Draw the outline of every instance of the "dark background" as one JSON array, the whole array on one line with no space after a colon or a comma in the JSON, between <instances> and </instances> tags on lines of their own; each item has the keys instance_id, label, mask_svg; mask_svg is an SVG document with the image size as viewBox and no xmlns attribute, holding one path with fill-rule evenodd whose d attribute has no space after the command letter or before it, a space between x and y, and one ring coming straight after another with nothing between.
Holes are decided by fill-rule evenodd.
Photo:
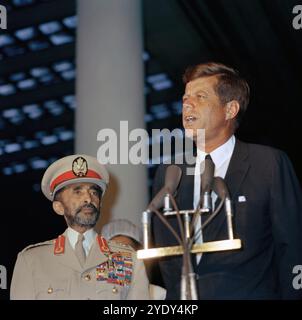
<instances>
[{"instance_id":1,"label":"dark background","mask_svg":"<svg viewBox=\"0 0 302 320\"><path fill-rule=\"evenodd\" d=\"M236 136L245 141L269 145L283 150L289 155L301 183L302 180L302 156L300 150L300 111L302 99L302 30L295 30L292 25L294 7L299 2L288 0L143 0L144 41L145 47L143 58L145 66L146 125L148 129L181 127L181 98L183 91L181 76L188 65L209 61L220 61L238 69L249 82L251 89L251 101L246 116ZM76 108L75 85L76 2L71 0L20 0L0 1L8 10L8 30L0 31L0 193L1 197L0 230L0 265L6 265L10 281L17 253L27 245L55 237L66 228L63 219L52 212L51 204L41 193L39 185L46 167L57 158L74 152L74 113ZM8 298L9 290L0 290L0 300ZM150 187L156 167L149 167ZM43 24L56 22L47 26Z\"/></svg>"}]
</instances>

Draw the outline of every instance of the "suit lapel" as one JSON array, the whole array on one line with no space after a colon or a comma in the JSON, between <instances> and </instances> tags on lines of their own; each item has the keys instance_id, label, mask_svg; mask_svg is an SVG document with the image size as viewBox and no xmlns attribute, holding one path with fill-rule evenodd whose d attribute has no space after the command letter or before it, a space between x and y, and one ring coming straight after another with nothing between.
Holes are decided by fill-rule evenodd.
<instances>
[{"instance_id":1,"label":"suit lapel","mask_svg":"<svg viewBox=\"0 0 302 320\"><path fill-rule=\"evenodd\" d=\"M232 200L235 201L236 199L237 193L248 171L250 164L248 161L248 144L236 140L234 151L226 174L225 180L231 196Z\"/></svg>"},{"instance_id":2,"label":"suit lapel","mask_svg":"<svg viewBox=\"0 0 302 320\"><path fill-rule=\"evenodd\" d=\"M233 204L236 200L238 195L238 191L247 173L250 166L248 159L248 145L237 140L234 149L229 165L225 178L225 181L230 193ZM224 240L227 233L225 222L226 220L224 207L219 214L214 219L206 228L204 233L205 237L204 241ZM219 198L215 203L215 209L219 204ZM221 232L221 227L225 227L225 232Z\"/></svg>"}]
</instances>

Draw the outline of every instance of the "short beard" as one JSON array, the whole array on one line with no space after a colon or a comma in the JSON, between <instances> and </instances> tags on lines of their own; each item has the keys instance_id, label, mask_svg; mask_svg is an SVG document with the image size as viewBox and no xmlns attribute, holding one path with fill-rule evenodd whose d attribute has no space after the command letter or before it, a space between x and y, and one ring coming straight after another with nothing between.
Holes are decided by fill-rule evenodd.
<instances>
[{"instance_id":1,"label":"short beard","mask_svg":"<svg viewBox=\"0 0 302 320\"><path fill-rule=\"evenodd\" d=\"M70 214L70 212L69 211L65 209L65 214L64 214L68 224L70 227L77 226L84 228L91 228L95 226L99 218L100 214L100 210L97 209L94 205L90 204L86 204L77 209L74 215ZM94 210L92 211L90 215L82 216L81 215L81 210L84 208L89 208Z\"/></svg>"}]
</instances>

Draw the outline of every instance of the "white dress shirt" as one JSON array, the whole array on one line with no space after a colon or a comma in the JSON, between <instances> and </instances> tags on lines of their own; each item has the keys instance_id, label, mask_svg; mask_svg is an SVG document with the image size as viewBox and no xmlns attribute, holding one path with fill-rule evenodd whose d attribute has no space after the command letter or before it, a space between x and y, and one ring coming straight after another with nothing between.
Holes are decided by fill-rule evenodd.
<instances>
[{"instance_id":1,"label":"white dress shirt","mask_svg":"<svg viewBox=\"0 0 302 320\"><path fill-rule=\"evenodd\" d=\"M87 257L94 241L95 241L97 235L96 231L93 228L88 230L83 234L84 236L83 246ZM75 251L75 246L78 240L78 237L79 233L73 229L69 227L68 226L67 232L67 236L71 246Z\"/></svg>"},{"instance_id":2,"label":"white dress shirt","mask_svg":"<svg viewBox=\"0 0 302 320\"><path fill-rule=\"evenodd\" d=\"M232 135L227 142L217 148L210 153L210 155L215 165L214 176L218 176L224 179L229 165L230 160L234 150L236 140L234 135ZM200 194L201 182L200 176L203 172L204 168L204 165L201 166L202 162L204 161L207 154L203 151L198 149L197 153L194 176L194 195L193 208L196 209L200 200ZM195 232L195 243L202 243L203 241L201 229L201 219L199 216L195 224L194 228ZM212 191L212 206L214 209L214 204L217 198L217 194ZM198 264L201 258L202 254L196 254L197 264Z\"/></svg>"}]
</instances>

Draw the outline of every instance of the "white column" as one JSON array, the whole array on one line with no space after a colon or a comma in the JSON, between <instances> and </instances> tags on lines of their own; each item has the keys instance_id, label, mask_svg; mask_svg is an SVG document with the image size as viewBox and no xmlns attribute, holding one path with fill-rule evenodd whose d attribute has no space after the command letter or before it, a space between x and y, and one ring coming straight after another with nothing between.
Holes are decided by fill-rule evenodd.
<instances>
[{"instance_id":1,"label":"white column","mask_svg":"<svg viewBox=\"0 0 302 320\"><path fill-rule=\"evenodd\" d=\"M77 62L77 78L76 91L77 99L76 122L76 152L97 156L97 151L101 144L97 139L97 134L99 130L106 128L114 129L119 138L119 131L120 121L128 121L130 130L136 128L144 128L144 86L142 53L143 49L142 33L141 0L78 0ZM107 166L110 173L110 185L103 203L101 224L106 223L111 218L127 218L136 224L140 223L141 214L147 203L147 169L144 165L116 164Z\"/></svg>"}]
</instances>

